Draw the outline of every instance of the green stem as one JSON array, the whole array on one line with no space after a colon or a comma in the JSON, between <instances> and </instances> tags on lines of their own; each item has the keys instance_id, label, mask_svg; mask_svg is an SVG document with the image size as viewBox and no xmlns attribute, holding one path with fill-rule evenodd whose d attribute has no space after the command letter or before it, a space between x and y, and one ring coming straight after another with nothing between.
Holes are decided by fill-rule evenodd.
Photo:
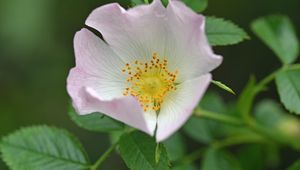
<instances>
[{"instance_id":1,"label":"green stem","mask_svg":"<svg viewBox=\"0 0 300 170\"><path fill-rule=\"evenodd\" d=\"M266 77L257 84L255 89L255 93L257 94L263 90L265 89L266 85L270 83L270 82L274 80L277 74L282 71L282 67L281 69L279 69L275 71Z\"/></svg>"},{"instance_id":2,"label":"green stem","mask_svg":"<svg viewBox=\"0 0 300 170\"><path fill-rule=\"evenodd\" d=\"M248 129L255 133L251 136L245 135L247 136L240 136L232 137L222 140L224 141L219 141L212 144L215 147L220 148L229 146L239 144L250 142L252 143L255 142L266 142L268 138L271 142L290 143L285 140L275 135L267 129L258 124L254 118L250 116L250 112L247 118L248 119L240 120L240 119L223 114L204 110L198 108L194 111L194 115L203 118L214 120L219 122L228 124L236 126L243 126ZM300 70L300 64L294 64L290 65L286 65L279 69L275 71L271 74L260 81L256 86L253 92L253 99L251 100L254 100L255 96L265 88L270 82L274 80L278 73L285 71L292 70Z\"/></svg>"},{"instance_id":3,"label":"green stem","mask_svg":"<svg viewBox=\"0 0 300 170\"><path fill-rule=\"evenodd\" d=\"M149 4L149 0L144 0L145 4Z\"/></svg>"},{"instance_id":4,"label":"green stem","mask_svg":"<svg viewBox=\"0 0 300 170\"><path fill-rule=\"evenodd\" d=\"M212 146L219 149L222 148L234 145L236 145L248 143L259 143L266 142L266 141L261 135L253 134L244 134L246 135L242 135L232 136L227 138L220 141L215 141L217 142L212 143Z\"/></svg>"},{"instance_id":5,"label":"green stem","mask_svg":"<svg viewBox=\"0 0 300 170\"><path fill-rule=\"evenodd\" d=\"M194 115L199 117L208 119L235 126L244 126L250 130L258 134L260 134L276 140L276 141L280 140L273 135L268 132L265 128L260 126L255 120L256 119L251 118L250 121L244 122L244 121L234 117L226 115L227 114L218 113L200 109L199 108L194 111Z\"/></svg>"},{"instance_id":6,"label":"green stem","mask_svg":"<svg viewBox=\"0 0 300 170\"><path fill-rule=\"evenodd\" d=\"M266 137L267 138L272 140L273 141L279 142L281 143L285 143L285 140L279 136L278 135L274 135L271 131L265 128L256 122L255 119L251 118L251 121L247 122L247 127L254 132L261 135Z\"/></svg>"},{"instance_id":7,"label":"green stem","mask_svg":"<svg viewBox=\"0 0 300 170\"><path fill-rule=\"evenodd\" d=\"M257 84L256 89L256 93L257 93L264 89L266 85L270 83L270 82L274 80L277 74L284 71L295 70L300 69L300 64L292 64L290 65L286 65L275 71L271 74L266 77Z\"/></svg>"},{"instance_id":8,"label":"green stem","mask_svg":"<svg viewBox=\"0 0 300 170\"><path fill-rule=\"evenodd\" d=\"M90 167L90 170L97 170L97 169L102 163L102 162L108 158L114 150L118 144L118 142L117 142L114 144L109 148L108 149L94 164Z\"/></svg>"},{"instance_id":9,"label":"green stem","mask_svg":"<svg viewBox=\"0 0 300 170\"><path fill-rule=\"evenodd\" d=\"M287 65L289 66L283 67L283 70L300 70L300 63L296 63L298 64Z\"/></svg>"},{"instance_id":10,"label":"green stem","mask_svg":"<svg viewBox=\"0 0 300 170\"><path fill-rule=\"evenodd\" d=\"M218 113L213 112L200 109L196 109L194 112L194 115L203 118L215 120L221 122L228 124L240 126L244 124L242 121L234 117L228 116L224 114Z\"/></svg>"},{"instance_id":11,"label":"green stem","mask_svg":"<svg viewBox=\"0 0 300 170\"><path fill-rule=\"evenodd\" d=\"M252 90L247 93L250 93L248 97L248 102L246 103L250 104L248 106L252 105L253 102L257 95L266 88L268 84L274 80L278 74L285 71L292 70L300 69L300 64L293 64L289 65L285 65L283 66L279 69L275 71L263 79L258 83L256 85ZM243 116L245 122L248 123L248 121L251 121L250 108L246 109L244 108L242 112L241 112Z\"/></svg>"}]
</instances>

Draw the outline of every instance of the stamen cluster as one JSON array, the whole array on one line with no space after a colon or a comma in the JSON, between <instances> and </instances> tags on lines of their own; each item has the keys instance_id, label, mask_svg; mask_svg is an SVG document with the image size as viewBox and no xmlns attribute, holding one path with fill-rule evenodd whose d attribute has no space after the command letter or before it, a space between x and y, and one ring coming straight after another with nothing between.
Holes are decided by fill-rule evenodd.
<instances>
[{"instance_id":1,"label":"stamen cluster","mask_svg":"<svg viewBox=\"0 0 300 170\"><path fill-rule=\"evenodd\" d=\"M157 53L153 53L152 58L150 61L144 63L137 60L132 64L126 63L125 67L122 70L123 73L127 73L127 77L128 87L124 91L123 95L127 96L131 95L137 98L143 108L145 112L149 109L153 109L154 111L158 111L163 103L164 99L168 92L172 90L176 90L176 86L175 82L178 74L178 70L173 73L167 70L168 63L168 59L160 59Z\"/></svg>"}]
</instances>

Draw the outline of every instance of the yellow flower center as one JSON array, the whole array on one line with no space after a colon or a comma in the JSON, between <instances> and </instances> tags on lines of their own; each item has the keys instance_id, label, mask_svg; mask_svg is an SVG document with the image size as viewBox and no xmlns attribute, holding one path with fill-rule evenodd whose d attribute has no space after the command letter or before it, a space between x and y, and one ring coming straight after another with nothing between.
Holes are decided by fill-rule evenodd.
<instances>
[{"instance_id":1,"label":"yellow flower center","mask_svg":"<svg viewBox=\"0 0 300 170\"><path fill-rule=\"evenodd\" d=\"M158 111L163 103L164 99L168 92L172 90L176 90L176 86L175 81L178 74L178 70L172 73L167 70L168 63L168 59L160 59L157 53L153 53L152 59L144 63L136 60L133 64L126 64L122 71L123 73L127 73L127 77L128 87L124 91L123 95L127 96L131 95L137 98L143 108L145 112L149 109L153 109L154 111Z\"/></svg>"}]
</instances>

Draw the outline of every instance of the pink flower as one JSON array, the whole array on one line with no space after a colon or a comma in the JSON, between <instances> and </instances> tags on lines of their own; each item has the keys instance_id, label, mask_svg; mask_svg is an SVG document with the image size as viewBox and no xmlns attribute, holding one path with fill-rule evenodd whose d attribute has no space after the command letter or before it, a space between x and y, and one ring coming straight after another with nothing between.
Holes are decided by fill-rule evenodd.
<instances>
[{"instance_id":1,"label":"pink flower","mask_svg":"<svg viewBox=\"0 0 300 170\"><path fill-rule=\"evenodd\" d=\"M181 1L171 0L166 9L159 0L155 0L151 5L142 5L126 10L116 3L105 5L94 10L86 20L86 24L100 32L104 38L105 42L90 31L84 28L75 34L74 43L76 62L76 67L72 68L68 76L67 87L68 92L78 113L82 115L94 112L99 112L139 129L153 136L156 129L156 138L158 142L167 138L182 126L191 115L207 88L211 80L211 76L209 72L219 66L222 61L222 57L214 54L207 40L205 33L205 18L201 15L197 14L187 7Z\"/></svg>"}]
</instances>

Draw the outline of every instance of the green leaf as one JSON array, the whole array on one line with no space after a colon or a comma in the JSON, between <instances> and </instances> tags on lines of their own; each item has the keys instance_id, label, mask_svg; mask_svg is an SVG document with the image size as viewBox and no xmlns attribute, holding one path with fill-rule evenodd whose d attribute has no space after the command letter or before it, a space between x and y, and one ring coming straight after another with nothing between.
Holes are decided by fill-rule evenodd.
<instances>
[{"instance_id":1,"label":"green leaf","mask_svg":"<svg viewBox=\"0 0 300 170\"><path fill-rule=\"evenodd\" d=\"M121 137L124 133L124 131L113 131L109 133L110 143L113 143L111 144L116 143L117 143Z\"/></svg>"},{"instance_id":2,"label":"green leaf","mask_svg":"<svg viewBox=\"0 0 300 170\"><path fill-rule=\"evenodd\" d=\"M256 81L254 77L250 77L250 78L246 86L243 90L238 100L237 104L237 108L238 114L239 114L245 118L247 118L246 116L250 113L256 94L255 87L256 89Z\"/></svg>"},{"instance_id":3,"label":"green leaf","mask_svg":"<svg viewBox=\"0 0 300 170\"><path fill-rule=\"evenodd\" d=\"M157 152L155 139L143 133L135 131L136 132L129 133L122 136L119 145L120 149L120 153L123 159L128 167L129 168L133 170L169 170L169 162L167 154L165 147L161 144L158 145L160 154L158 162L154 159L157 158L156 152L157 154Z\"/></svg>"},{"instance_id":4,"label":"green leaf","mask_svg":"<svg viewBox=\"0 0 300 170\"><path fill-rule=\"evenodd\" d=\"M144 0L131 0L131 2L133 6L138 5L144 4Z\"/></svg>"},{"instance_id":5,"label":"green leaf","mask_svg":"<svg viewBox=\"0 0 300 170\"><path fill-rule=\"evenodd\" d=\"M289 167L288 168L287 170L300 170L300 160L299 160L295 162Z\"/></svg>"},{"instance_id":6,"label":"green leaf","mask_svg":"<svg viewBox=\"0 0 300 170\"><path fill-rule=\"evenodd\" d=\"M9 167L13 170L35 170L39 169L48 170L70 170L68 169L77 170L83 170L89 168L89 162L84 150L79 141L71 134L64 130L52 127L42 126L34 126L21 129L3 138L1 142L0 147L2 154L3 159Z\"/></svg>"},{"instance_id":7,"label":"green leaf","mask_svg":"<svg viewBox=\"0 0 300 170\"><path fill-rule=\"evenodd\" d=\"M164 5L166 8L169 2L169 0L162 0L163 5Z\"/></svg>"},{"instance_id":8,"label":"green leaf","mask_svg":"<svg viewBox=\"0 0 300 170\"><path fill-rule=\"evenodd\" d=\"M212 83L222 89L226 91L235 95L236 94L231 88L219 81L211 80Z\"/></svg>"},{"instance_id":9,"label":"green leaf","mask_svg":"<svg viewBox=\"0 0 300 170\"><path fill-rule=\"evenodd\" d=\"M158 143L156 144L155 157L155 162L156 164L159 163L160 157L162 150L161 152L161 147L160 143Z\"/></svg>"},{"instance_id":10,"label":"green leaf","mask_svg":"<svg viewBox=\"0 0 300 170\"><path fill-rule=\"evenodd\" d=\"M184 3L196 12L200 12L204 11L207 7L208 3L208 0L183 0ZM143 0L131 0L131 2L133 6L138 5L145 4L145 1ZM168 0L161 0L164 5L167 6L168 2ZM150 2L152 1L148 0L150 4Z\"/></svg>"},{"instance_id":11,"label":"green leaf","mask_svg":"<svg viewBox=\"0 0 300 170\"><path fill-rule=\"evenodd\" d=\"M296 35L293 25L290 20L287 16L279 15L273 15L261 18L260 18L254 21L251 25L253 31L268 47L272 49L282 62L284 64L289 64L294 62L299 54L299 42Z\"/></svg>"},{"instance_id":12,"label":"green leaf","mask_svg":"<svg viewBox=\"0 0 300 170\"><path fill-rule=\"evenodd\" d=\"M213 141L214 141L215 138L218 138L218 130L217 132L218 126L219 126L217 122L210 120L208 120L192 116L184 126L184 130L188 136L199 142L207 144Z\"/></svg>"},{"instance_id":13,"label":"green leaf","mask_svg":"<svg viewBox=\"0 0 300 170\"><path fill-rule=\"evenodd\" d=\"M178 165L174 167L172 167L172 170L197 170L197 169L194 165L190 164L184 164L182 165Z\"/></svg>"},{"instance_id":14,"label":"green leaf","mask_svg":"<svg viewBox=\"0 0 300 170\"><path fill-rule=\"evenodd\" d=\"M289 70L291 71L279 72L281 73L277 74L276 79L277 90L279 94L280 98L281 101L288 111L298 114L300 114L300 70Z\"/></svg>"},{"instance_id":15,"label":"green leaf","mask_svg":"<svg viewBox=\"0 0 300 170\"><path fill-rule=\"evenodd\" d=\"M80 127L87 130L98 132L103 132L112 131L121 130L124 128L124 124L123 124L119 122L100 113L93 113L85 115L81 115L77 114L73 108L71 107L70 106L69 115L74 122Z\"/></svg>"},{"instance_id":16,"label":"green leaf","mask_svg":"<svg viewBox=\"0 0 300 170\"><path fill-rule=\"evenodd\" d=\"M236 156L243 170L255 170L276 169L278 166L280 162L281 158L280 159L279 145L276 144L264 143L262 144L253 144L243 145L239 147Z\"/></svg>"},{"instance_id":17,"label":"green leaf","mask_svg":"<svg viewBox=\"0 0 300 170\"><path fill-rule=\"evenodd\" d=\"M241 170L240 166L237 160L230 154L226 152L219 150L213 149L215 148L210 148L206 153L203 160L202 165L202 170Z\"/></svg>"},{"instance_id":18,"label":"green leaf","mask_svg":"<svg viewBox=\"0 0 300 170\"><path fill-rule=\"evenodd\" d=\"M199 105L202 108L206 110L215 112L219 112L221 113L226 112L227 108L225 107L227 107L224 102L222 98L218 93L212 91L207 93L206 94L202 99Z\"/></svg>"},{"instance_id":19,"label":"green leaf","mask_svg":"<svg viewBox=\"0 0 300 170\"><path fill-rule=\"evenodd\" d=\"M208 39L209 43L214 46L218 46L231 45L236 44L250 38L246 32L241 28L233 23L233 22L225 20L221 18L211 17L206 17L206 32Z\"/></svg>"},{"instance_id":20,"label":"green leaf","mask_svg":"<svg viewBox=\"0 0 300 170\"><path fill-rule=\"evenodd\" d=\"M146 1L144 0L131 0L131 2L132 6L141 5L141 4L145 4ZM168 0L161 0L164 6L167 6L168 2ZM148 0L149 3L152 3L150 2L152 1Z\"/></svg>"},{"instance_id":21,"label":"green leaf","mask_svg":"<svg viewBox=\"0 0 300 170\"><path fill-rule=\"evenodd\" d=\"M264 101L260 101L255 107L254 111L255 115L254 115L258 122L264 126L269 128L272 129L276 128L282 120L283 119L287 116L277 103L271 100L262 100Z\"/></svg>"},{"instance_id":22,"label":"green leaf","mask_svg":"<svg viewBox=\"0 0 300 170\"><path fill-rule=\"evenodd\" d=\"M266 169L264 166L265 161L264 152L264 151L261 145L256 145L252 144L250 145L245 145L240 148L239 149L237 156L238 159L243 170L262 170Z\"/></svg>"},{"instance_id":23,"label":"green leaf","mask_svg":"<svg viewBox=\"0 0 300 170\"><path fill-rule=\"evenodd\" d=\"M208 4L208 0L183 0L184 3L196 12L202 12L207 8Z\"/></svg>"},{"instance_id":24,"label":"green leaf","mask_svg":"<svg viewBox=\"0 0 300 170\"><path fill-rule=\"evenodd\" d=\"M170 137L165 141L163 143L165 146L169 157L171 161L176 161L180 159L184 156L186 152L186 148L185 144L183 140L183 136L178 132L176 133Z\"/></svg>"},{"instance_id":25,"label":"green leaf","mask_svg":"<svg viewBox=\"0 0 300 170\"><path fill-rule=\"evenodd\" d=\"M202 143L209 143L213 141L214 139L218 138L223 135L223 128L220 128L221 124L215 121L211 120L204 119L200 117L194 117L194 116L189 119L187 123L185 124L183 129L186 134L192 138ZM209 92L203 98L200 103L200 107L206 110L218 112L222 113L226 112L226 107L222 99L219 95L215 93Z\"/></svg>"}]
</instances>

